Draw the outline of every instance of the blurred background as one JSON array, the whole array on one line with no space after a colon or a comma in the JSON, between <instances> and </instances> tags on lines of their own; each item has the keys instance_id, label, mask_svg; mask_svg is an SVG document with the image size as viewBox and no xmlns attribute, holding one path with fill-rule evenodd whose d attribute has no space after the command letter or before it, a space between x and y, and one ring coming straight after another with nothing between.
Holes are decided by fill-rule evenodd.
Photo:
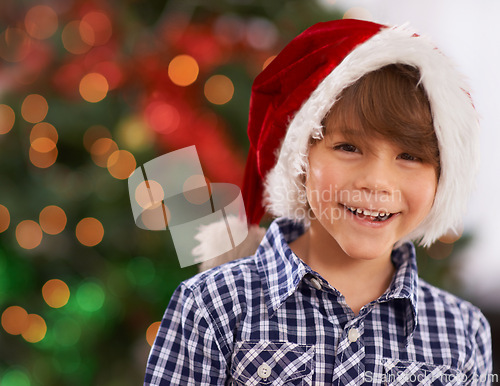
<instances>
[{"instance_id":1,"label":"blurred background","mask_svg":"<svg viewBox=\"0 0 500 386\"><path fill-rule=\"evenodd\" d=\"M408 21L423 34L429 34L471 80L478 110L483 115L483 167L478 189L460 235L450 235L426 250L419 248L419 271L425 279L479 305L490 321L494 339L495 373L500 373L498 345L500 322L498 227L493 223L492 204L500 173L498 153L493 147L500 140L494 117L498 76L492 69L499 54L499 30L495 30L493 1L417 2L382 0L374 5L372 1L286 0L214 0L208 1L172 0L1 0L0 11L0 386L61 385L141 385L148 353L166 305L177 284L198 272L196 267L180 268L169 232L144 231L134 225L126 179L134 169L159 155L195 144L206 176L213 182L241 183L247 149L246 128L251 81L293 37L315 22L345 17L352 17L399 24Z\"/></svg>"}]
</instances>

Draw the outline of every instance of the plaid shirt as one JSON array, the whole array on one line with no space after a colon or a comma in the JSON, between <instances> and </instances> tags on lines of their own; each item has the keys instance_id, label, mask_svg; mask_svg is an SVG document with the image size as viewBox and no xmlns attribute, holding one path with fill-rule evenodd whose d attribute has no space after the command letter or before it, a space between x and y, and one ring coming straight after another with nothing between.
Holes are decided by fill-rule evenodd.
<instances>
[{"instance_id":1,"label":"plaid shirt","mask_svg":"<svg viewBox=\"0 0 500 386\"><path fill-rule=\"evenodd\" d=\"M482 313L471 304L432 286L418 278L413 244L407 243L393 251L392 258L396 271L391 285L382 296L362 308L358 315L354 314L341 294L295 255L287 244L303 233L303 228L287 219L278 219L272 224L255 255L229 263L197 275L181 284L171 298L149 358L145 380L146 385L302 385L418 384L422 385L489 384L488 375L491 371L491 341L489 325Z\"/></svg>"}]
</instances>

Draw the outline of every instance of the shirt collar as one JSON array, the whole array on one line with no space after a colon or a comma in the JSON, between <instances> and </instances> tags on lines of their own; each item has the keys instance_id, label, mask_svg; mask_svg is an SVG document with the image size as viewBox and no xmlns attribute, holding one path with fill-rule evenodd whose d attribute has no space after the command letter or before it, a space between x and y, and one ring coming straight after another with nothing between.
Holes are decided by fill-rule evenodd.
<instances>
[{"instance_id":1,"label":"shirt collar","mask_svg":"<svg viewBox=\"0 0 500 386\"><path fill-rule=\"evenodd\" d=\"M305 275L309 273L317 274L293 253L288 244L304 233L304 226L287 218L278 218L270 226L256 253L258 271L263 285L265 300L270 317L288 297L292 295ZM417 314L417 299L418 277L415 248L410 241L399 246L393 250L391 257L396 270L392 283L386 292L373 303L381 303L397 299L406 299L404 312L406 333L408 339L416 328Z\"/></svg>"}]
</instances>

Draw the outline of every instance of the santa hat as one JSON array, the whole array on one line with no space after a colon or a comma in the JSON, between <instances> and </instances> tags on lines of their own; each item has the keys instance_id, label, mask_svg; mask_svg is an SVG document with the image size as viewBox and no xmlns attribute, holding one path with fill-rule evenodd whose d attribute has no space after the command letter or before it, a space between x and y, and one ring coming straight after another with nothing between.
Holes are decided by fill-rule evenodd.
<instances>
[{"instance_id":1,"label":"santa hat","mask_svg":"<svg viewBox=\"0 0 500 386\"><path fill-rule=\"evenodd\" d=\"M294 38L255 80L252 89L248 130L250 145L242 191L248 223L252 226L259 224L266 210L273 216L284 216L299 221L307 221L303 178L307 170L310 139L322 137L322 121L343 89L354 83L364 75L387 65L397 63L413 66L419 69L423 86L430 102L434 126L439 145L441 173L433 206L427 217L408 238L427 246L460 224L473 184L478 165L478 119L464 79L449 59L444 55L425 37L418 35L407 26L391 27L360 20L349 19L318 23Z\"/></svg>"}]
</instances>

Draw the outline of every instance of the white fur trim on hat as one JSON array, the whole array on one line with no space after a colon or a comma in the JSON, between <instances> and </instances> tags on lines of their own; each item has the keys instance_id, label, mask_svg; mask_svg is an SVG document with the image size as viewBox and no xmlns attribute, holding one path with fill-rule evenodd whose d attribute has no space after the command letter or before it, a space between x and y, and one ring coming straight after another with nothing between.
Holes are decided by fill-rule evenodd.
<instances>
[{"instance_id":1,"label":"white fur trim on hat","mask_svg":"<svg viewBox=\"0 0 500 386\"><path fill-rule=\"evenodd\" d=\"M201 262L198 268L200 272L204 271L230 261L243 257L253 255L256 251L265 234L266 229L255 225L248 226L246 220L239 219L235 216L227 216L227 225L224 220L212 223L201 227L195 238L200 244L193 249L193 255L197 255L197 260ZM246 231L245 227L248 227L248 234L245 240L237 245L226 253L220 254L220 240L227 236L227 230L228 226L233 232L242 234Z\"/></svg>"},{"instance_id":2,"label":"white fur trim on hat","mask_svg":"<svg viewBox=\"0 0 500 386\"><path fill-rule=\"evenodd\" d=\"M308 151L311 137L320 137L322 132L321 122L343 89L352 84L366 74L387 65L397 63L415 66L420 70L421 80L430 102L436 135L438 140L440 153L441 173L433 206L427 217L407 238L415 240L421 239L421 244L427 246L446 233L460 224L473 186L479 160L478 116L467 91L469 89L463 77L448 58L439 51L432 42L422 36L418 36L406 26L385 28L368 40L355 48L321 83L299 110L291 122L281 147L276 165L266 176L264 201L269 212L276 216L284 216L297 220L307 221L306 214L305 190L302 180L308 169Z\"/></svg>"}]
</instances>

